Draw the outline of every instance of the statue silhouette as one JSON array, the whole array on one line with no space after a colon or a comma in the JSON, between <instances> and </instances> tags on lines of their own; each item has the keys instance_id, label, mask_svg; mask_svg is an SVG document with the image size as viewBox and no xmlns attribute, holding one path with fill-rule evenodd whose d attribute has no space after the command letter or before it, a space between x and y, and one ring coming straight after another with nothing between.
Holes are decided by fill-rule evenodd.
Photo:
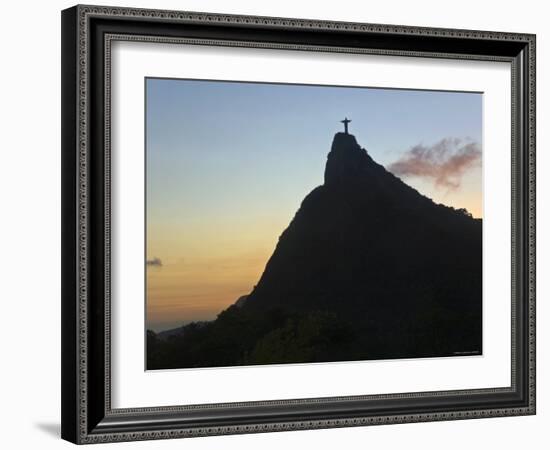
<instances>
[{"instance_id":1,"label":"statue silhouette","mask_svg":"<svg viewBox=\"0 0 550 450\"><path fill-rule=\"evenodd\" d=\"M340 122L343 123L345 128L345 134L349 134L348 131L348 124L352 121L350 120L346 117L345 118L345 119Z\"/></svg>"}]
</instances>

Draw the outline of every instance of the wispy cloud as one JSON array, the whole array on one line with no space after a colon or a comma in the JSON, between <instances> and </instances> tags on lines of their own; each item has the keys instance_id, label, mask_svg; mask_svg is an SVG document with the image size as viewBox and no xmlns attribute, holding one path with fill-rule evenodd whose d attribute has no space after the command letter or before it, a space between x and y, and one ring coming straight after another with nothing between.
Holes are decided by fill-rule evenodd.
<instances>
[{"instance_id":1,"label":"wispy cloud","mask_svg":"<svg viewBox=\"0 0 550 450\"><path fill-rule=\"evenodd\" d=\"M461 186L462 177L467 170L481 164L481 148L477 142L464 140L456 138L445 138L431 146L417 145L408 150L400 159L389 165L388 170L398 176L405 177L422 177L432 179L436 187L445 187L449 189L455 189Z\"/></svg>"},{"instance_id":2,"label":"wispy cloud","mask_svg":"<svg viewBox=\"0 0 550 450\"><path fill-rule=\"evenodd\" d=\"M162 261L158 258L156 257L150 260L146 260L146 264L147 266L156 267L162 267Z\"/></svg>"}]
</instances>

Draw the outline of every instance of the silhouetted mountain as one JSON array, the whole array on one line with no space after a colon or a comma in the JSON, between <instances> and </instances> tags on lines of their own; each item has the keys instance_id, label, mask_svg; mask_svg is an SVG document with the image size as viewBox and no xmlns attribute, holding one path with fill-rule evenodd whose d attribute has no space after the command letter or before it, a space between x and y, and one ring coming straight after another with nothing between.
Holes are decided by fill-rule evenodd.
<instances>
[{"instance_id":1,"label":"silhouetted mountain","mask_svg":"<svg viewBox=\"0 0 550 450\"><path fill-rule=\"evenodd\" d=\"M441 356L481 353L482 245L482 223L462 210L435 204L376 163L357 143L353 135L336 133L327 161L323 183L306 196L292 221L282 235L259 281L252 292L221 313L215 321L200 328L187 326L184 337L171 339L171 350L164 349L164 357L149 359L148 368L221 366L225 365Z\"/></svg>"}]
</instances>

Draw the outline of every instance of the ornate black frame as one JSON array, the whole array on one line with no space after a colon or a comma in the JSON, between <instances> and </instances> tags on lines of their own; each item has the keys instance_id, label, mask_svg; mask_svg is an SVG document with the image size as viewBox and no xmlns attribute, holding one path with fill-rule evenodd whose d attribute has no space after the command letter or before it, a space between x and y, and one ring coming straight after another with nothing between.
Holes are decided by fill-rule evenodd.
<instances>
[{"instance_id":1,"label":"ornate black frame","mask_svg":"<svg viewBox=\"0 0 550 450\"><path fill-rule=\"evenodd\" d=\"M62 12L62 437L77 444L87 443L319 428L535 414L535 35L523 34L322 21L90 6L76 6ZM512 67L512 212L512 384L504 388L289 400L207 405L193 405L131 409L112 409L110 399L110 85L110 43L114 40L136 40L216 45L446 58L509 61Z\"/></svg>"}]
</instances>

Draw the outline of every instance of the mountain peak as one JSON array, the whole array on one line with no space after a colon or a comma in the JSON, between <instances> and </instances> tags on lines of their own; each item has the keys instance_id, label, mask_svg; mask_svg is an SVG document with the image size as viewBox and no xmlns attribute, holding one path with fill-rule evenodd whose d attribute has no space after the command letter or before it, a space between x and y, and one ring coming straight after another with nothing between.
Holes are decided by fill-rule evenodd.
<instances>
[{"instance_id":1,"label":"mountain peak","mask_svg":"<svg viewBox=\"0 0 550 450\"><path fill-rule=\"evenodd\" d=\"M346 133L338 132L334 136L330 152L327 157L327 161L324 175L325 185L331 186L336 185L343 185L356 184L353 182L364 178L376 165L365 149L360 147L354 135Z\"/></svg>"},{"instance_id":2,"label":"mountain peak","mask_svg":"<svg viewBox=\"0 0 550 450\"><path fill-rule=\"evenodd\" d=\"M334 135L332 147L338 146L351 145L358 146L355 136L352 134L347 133L343 132L338 132Z\"/></svg>"}]
</instances>

